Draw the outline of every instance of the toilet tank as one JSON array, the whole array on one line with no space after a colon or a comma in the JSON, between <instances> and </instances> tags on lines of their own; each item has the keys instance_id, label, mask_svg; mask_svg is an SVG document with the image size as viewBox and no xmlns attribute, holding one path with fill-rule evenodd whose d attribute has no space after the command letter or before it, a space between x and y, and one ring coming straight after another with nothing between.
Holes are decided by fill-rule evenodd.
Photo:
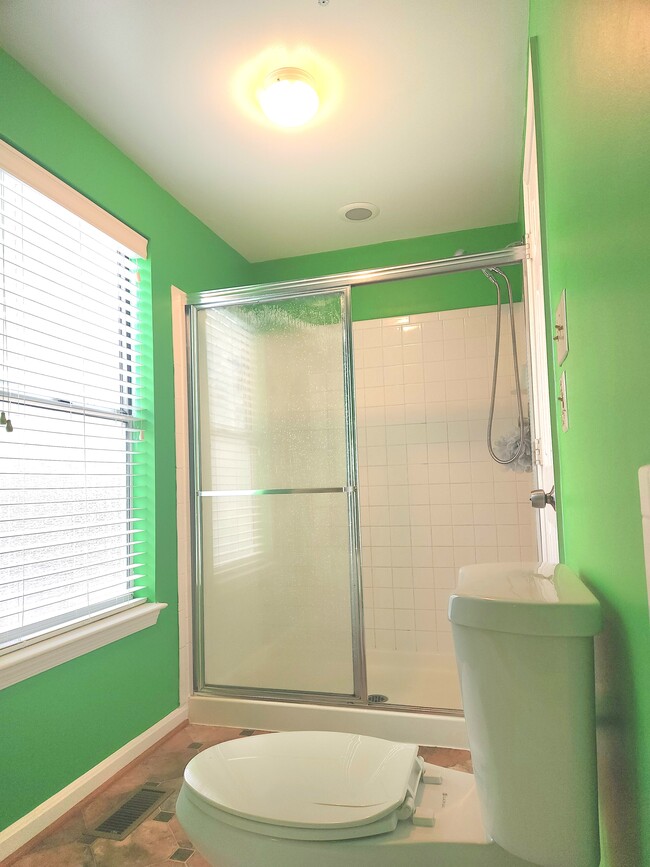
<instances>
[{"instance_id":1,"label":"toilet tank","mask_svg":"<svg viewBox=\"0 0 650 867\"><path fill-rule=\"evenodd\" d=\"M486 827L493 840L510 853L543 867L597 867L599 860L595 736L593 636L602 627L598 601L567 566L525 563L470 565L461 569L457 588L450 600L449 609L475 777Z\"/></svg>"}]
</instances>

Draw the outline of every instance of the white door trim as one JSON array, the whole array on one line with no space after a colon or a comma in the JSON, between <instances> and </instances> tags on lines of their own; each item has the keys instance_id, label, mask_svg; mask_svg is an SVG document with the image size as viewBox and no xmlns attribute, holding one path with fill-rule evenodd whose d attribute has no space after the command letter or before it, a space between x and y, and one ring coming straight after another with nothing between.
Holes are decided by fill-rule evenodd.
<instances>
[{"instance_id":1,"label":"white door trim","mask_svg":"<svg viewBox=\"0 0 650 867\"><path fill-rule=\"evenodd\" d=\"M527 256L524 265L524 298L526 307L529 349L531 434L533 439L533 481L536 487L549 492L554 484L554 471L547 348L546 314L544 300L544 282L542 253L534 90L532 62L529 55L528 91L523 178L523 195ZM559 562L559 549L556 512L548 506L537 511L538 546L540 558L547 562Z\"/></svg>"}]
</instances>

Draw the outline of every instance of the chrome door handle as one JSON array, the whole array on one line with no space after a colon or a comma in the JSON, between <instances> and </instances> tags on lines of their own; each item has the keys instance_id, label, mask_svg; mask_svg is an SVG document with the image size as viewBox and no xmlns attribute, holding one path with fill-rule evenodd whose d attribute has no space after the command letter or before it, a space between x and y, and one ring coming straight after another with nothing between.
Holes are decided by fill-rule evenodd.
<instances>
[{"instance_id":1,"label":"chrome door handle","mask_svg":"<svg viewBox=\"0 0 650 867\"><path fill-rule=\"evenodd\" d=\"M549 505L555 510L556 508L555 489L554 485L549 493L546 493L543 489L538 489L531 492L530 501L533 508L542 509Z\"/></svg>"}]
</instances>

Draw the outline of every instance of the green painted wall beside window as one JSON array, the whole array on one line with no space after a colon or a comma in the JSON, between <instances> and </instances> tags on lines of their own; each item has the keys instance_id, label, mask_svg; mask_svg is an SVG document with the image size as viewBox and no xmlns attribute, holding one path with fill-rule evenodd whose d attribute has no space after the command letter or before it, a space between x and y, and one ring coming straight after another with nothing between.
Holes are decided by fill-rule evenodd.
<instances>
[{"instance_id":1,"label":"green painted wall beside window","mask_svg":"<svg viewBox=\"0 0 650 867\"><path fill-rule=\"evenodd\" d=\"M0 103L0 133L8 142L150 239L153 346L153 397L157 418L153 431L154 475L149 494L156 515L152 564L156 563L156 599L169 603L157 625L4 690L0 696L0 778L3 782L0 798L0 828L10 824L172 711L178 705L177 592L175 529L175 499L170 284L195 291L248 281L247 262L158 186L148 176L6 54L0 53L2 92Z\"/></svg>"},{"instance_id":2,"label":"green painted wall beside window","mask_svg":"<svg viewBox=\"0 0 650 867\"><path fill-rule=\"evenodd\" d=\"M565 560L591 585L603 604L606 626L596 643L598 692L600 797L604 860L607 867L639 867L650 864L650 639L637 470L650 462L650 246L648 143L650 139L650 53L648 49L650 6L639 0L532 0L530 29L536 77L537 120L543 189L541 199L549 312L554 310L562 290L566 289L570 351L562 370L566 369L570 430L557 432L563 516L563 535ZM561 372L554 364L556 382Z\"/></svg>"}]
</instances>

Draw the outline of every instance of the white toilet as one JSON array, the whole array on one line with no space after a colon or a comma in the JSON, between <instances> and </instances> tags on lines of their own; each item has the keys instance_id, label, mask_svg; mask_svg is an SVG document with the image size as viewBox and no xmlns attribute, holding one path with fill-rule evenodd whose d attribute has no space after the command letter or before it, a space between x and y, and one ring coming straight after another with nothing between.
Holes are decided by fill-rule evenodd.
<instances>
[{"instance_id":1,"label":"white toilet","mask_svg":"<svg viewBox=\"0 0 650 867\"><path fill-rule=\"evenodd\" d=\"M469 566L460 570L458 587L449 607L475 776L426 764L417 755L417 746L353 734L329 732L289 732L239 739L209 748L189 761L177 806L178 818L196 847L213 867L432 867L597 867L599 860L596 788L593 636L601 627L598 601L567 567L519 563Z\"/></svg>"}]
</instances>

